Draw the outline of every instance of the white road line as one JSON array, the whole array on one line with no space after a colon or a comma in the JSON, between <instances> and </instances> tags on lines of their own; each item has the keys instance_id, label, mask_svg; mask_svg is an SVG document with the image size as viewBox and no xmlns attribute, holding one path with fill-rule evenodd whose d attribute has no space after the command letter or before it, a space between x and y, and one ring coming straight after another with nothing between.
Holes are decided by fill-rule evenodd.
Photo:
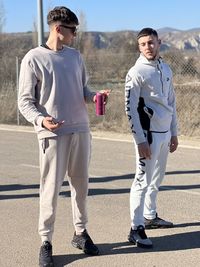
<instances>
[{"instance_id":1,"label":"white road line","mask_svg":"<svg viewBox=\"0 0 200 267\"><path fill-rule=\"evenodd\" d=\"M103 137L93 136L92 139L96 139L108 141L120 142L133 143L133 141L132 140L124 139L111 138L107 137Z\"/></svg>"},{"instance_id":2,"label":"white road line","mask_svg":"<svg viewBox=\"0 0 200 267\"><path fill-rule=\"evenodd\" d=\"M11 128L13 127L9 128L8 126L8 128L4 127L0 127L0 130L3 131L18 132L32 133L32 134L36 132L34 130L30 130L22 129L15 127Z\"/></svg>"},{"instance_id":3,"label":"white road line","mask_svg":"<svg viewBox=\"0 0 200 267\"><path fill-rule=\"evenodd\" d=\"M20 166L31 168L35 168L39 169L39 166L35 165L27 164L20 164Z\"/></svg>"},{"instance_id":4,"label":"white road line","mask_svg":"<svg viewBox=\"0 0 200 267\"><path fill-rule=\"evenodd\" d=\"M96 139L108 141L120 142L133 143L133 142L132 140L124 139L109 138L105 137L100 137L94 136L91 138ZM179 147L192 149L196 149L200 150L200 145L199 147L194 145L195 146L189 145L179 144Z\"/></svg>"},{"instance_id":5,"label":"white road line","mask_svg":"<svg viewBox=\"0 0 200 267\"><path fill-rule=\"evenodd\" d=\"M122 139L114 138L104 137L94 136L91 138L95 139L109 141L120 142L131 143L134 141L127 139ZM34 133L35 134L34 130L30 130L20 129L16 127L18 126L11 128L7 127L9 128L4 127L0 127L0 130L4 131L19 132L31 133L32 134ZM179 144L179 147L185 148L194 149L200 150L200 146Z\"/></svg>"}]
</instances>

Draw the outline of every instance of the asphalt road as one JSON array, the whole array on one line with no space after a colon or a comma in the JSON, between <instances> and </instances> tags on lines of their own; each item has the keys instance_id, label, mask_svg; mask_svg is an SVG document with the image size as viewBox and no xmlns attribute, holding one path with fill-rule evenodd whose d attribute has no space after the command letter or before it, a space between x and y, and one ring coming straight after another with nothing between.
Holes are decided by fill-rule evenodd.
<instances>
[{"instance_id":1,"label":"asphalt road","mask_svg":"<svg viewBox=\"0 0 200 267\"><path fill-rule=\"evenodd\" d=\"M147 230L147 234L152 240L154 245L153 249L146 249L137 248L127 242L127 236L130 228L129 209L129 193L135 170L135 155L131 138L121 135L111 134L93 133L92 154L90 169L90 183L88 201L89 222L88 230L95 243L99 246L101 252L100 256L88 257L78 250L72 247L70 243L73 235L73 231L69 186L66 178L59 197L53 244L55 266L61 267L65 266L86 267L104 267L108 266L119 267L137 266L160 267L169 267L199 266L200 258L200 154L200 142L187 142L183 140L178 150L169 156L166 176L159 193L158 200L158 210L159 216L174 222L175 227L171 229L153 230ZM0 125L0 267L38 267L38 253L40 245L40 241L37 231L38 218L39 186L38 147L36 135L32 132L32 128L18 127L9 127Z\"/></svg>"}]
</instances>

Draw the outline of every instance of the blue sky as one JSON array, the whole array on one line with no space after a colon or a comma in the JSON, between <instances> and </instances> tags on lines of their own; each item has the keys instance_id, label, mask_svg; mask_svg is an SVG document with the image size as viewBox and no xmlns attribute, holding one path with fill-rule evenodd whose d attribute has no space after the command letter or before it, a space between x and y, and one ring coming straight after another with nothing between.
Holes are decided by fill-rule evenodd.
<instances>
[{"instance_id":1,"label":"blue sky","mask_svg":"<svg viewBox=\"0 0 200 267\"><path fill-rule=\"evenodd\" d=\"M103 0L43 0L44 25L46 30L48 29L46 25L46 16L50 7L61 5L67 6L71 9L78 15L82 12L85 17L88 31L108 31L131 30L139 30L144 27L152 27L156 29L166 27L170 27L182 30L185 30L195 28L200 28L200 0L187 0L189 1L180 0ZM3 30L5 32L24 32L33 30L33 21L37 21L37 0L0 0L0 2L4 8L6 21Z\"/></svg>"}]
</instances>

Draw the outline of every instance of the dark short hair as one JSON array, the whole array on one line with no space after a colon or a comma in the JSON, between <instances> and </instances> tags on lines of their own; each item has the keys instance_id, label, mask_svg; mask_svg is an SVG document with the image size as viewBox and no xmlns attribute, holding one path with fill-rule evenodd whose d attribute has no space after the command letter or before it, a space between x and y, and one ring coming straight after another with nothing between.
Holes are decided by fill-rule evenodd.
<instances>
[{"instance_id":1,"label":"dark short hair","mask_svg":"<svg viewBox=\"0 0 200 267\"><path fill-rule=\"evenodd\" d=\"M158 35L157 31L151 28L144 28L138 33L137 38L137 40L142 37L145 36L153 35L157 37L158 39Z\"/></svg>"},{"instance_id":2,"label":"dark short hair","mask_svg":"<svg viewBox=\"0 0 200 267\"><path fill-rule=\"evenodd\" d=\"M74 24L78 25L79 23L77 16L69 9L63 6L56 6L55 8L50 11L49 12L47 16L47 24L49 25L53 23L54 22L60 21L60 22L68 24L74 23Z\"/></svg>"}]
</instances>

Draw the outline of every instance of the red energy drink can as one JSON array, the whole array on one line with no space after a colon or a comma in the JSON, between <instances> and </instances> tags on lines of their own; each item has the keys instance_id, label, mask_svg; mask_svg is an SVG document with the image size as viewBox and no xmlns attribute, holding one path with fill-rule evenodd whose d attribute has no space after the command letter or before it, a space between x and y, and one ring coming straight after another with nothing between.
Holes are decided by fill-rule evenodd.
<instances>
[{"instance_id":1,"label":"red energy drink can","mask_svg":"<svg viewBox=\"0 0 200 267\"><path fill-rule=\"evenodd\" d=\"M105 95L102 93L98 93L97 91L96 96L96 115L104 115L105 113Z\"/></svg>"}]
</instances>

